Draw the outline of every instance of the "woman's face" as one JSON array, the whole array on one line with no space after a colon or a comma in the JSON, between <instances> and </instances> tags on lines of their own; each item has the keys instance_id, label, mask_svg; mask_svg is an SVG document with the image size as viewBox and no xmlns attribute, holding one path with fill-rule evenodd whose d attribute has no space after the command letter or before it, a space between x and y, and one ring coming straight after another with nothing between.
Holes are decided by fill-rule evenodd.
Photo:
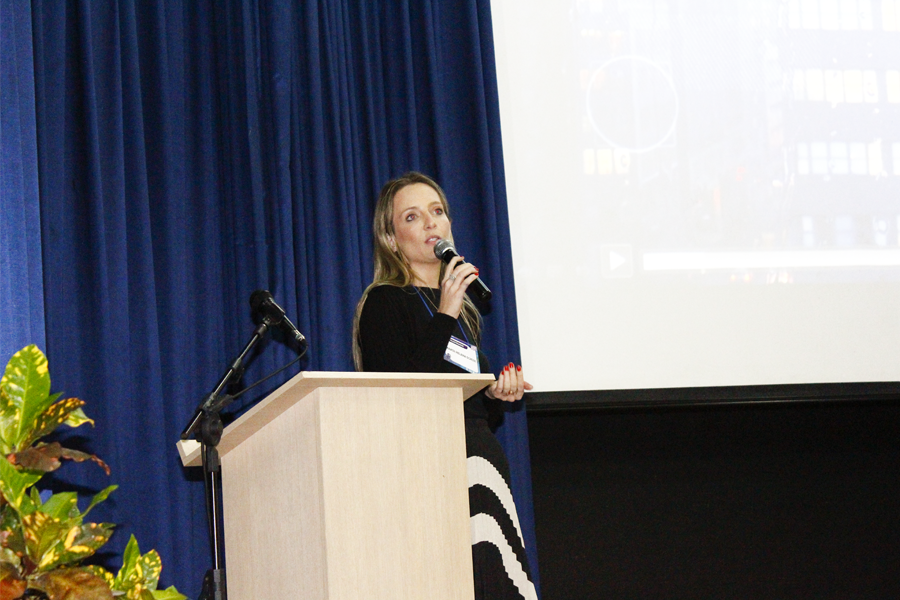
<instances>
[{"instance_id":1,"label":"woman's face","mask_svg":"<svg viewBox=\"0 0 900 600\"><path fill-rule=\"evenodd\" d=\"M402 188L396 193L393 200L392 223L394 233L393 240L397 248L405 256L416 275L421 279L427 281L425 275L441 264L434 254L434 245L441 239L451 239L451 225L439 196L433 188L423 183L415 183Z\"/></svg>"}]
</instances>

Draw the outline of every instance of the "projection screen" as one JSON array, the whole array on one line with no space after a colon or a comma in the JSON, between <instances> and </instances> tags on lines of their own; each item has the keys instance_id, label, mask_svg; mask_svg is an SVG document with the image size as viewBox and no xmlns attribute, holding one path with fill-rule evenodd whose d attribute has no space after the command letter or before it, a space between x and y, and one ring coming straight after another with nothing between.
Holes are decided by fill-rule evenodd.
<instances>
[{"instance_id":1,"label":"projection screen","mask_svg":"<svg viewBox=\"0 0 900 600\"><path fill-rule=\"evenodd\" d=\"M523 364L537 391L560 391L807 383L897 381L900 377L900 30L900 0L609 1L492 0L492 13Z\"/></svg>"}]
</instances>

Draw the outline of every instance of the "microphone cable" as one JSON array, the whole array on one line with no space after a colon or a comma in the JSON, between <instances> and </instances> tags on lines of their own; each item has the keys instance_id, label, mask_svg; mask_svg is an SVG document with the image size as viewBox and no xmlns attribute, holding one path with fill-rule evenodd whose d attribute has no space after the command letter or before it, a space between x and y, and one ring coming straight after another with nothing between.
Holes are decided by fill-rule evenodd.
<instances>
[{"instance_id":1,"label":"microphone cable","mask_svg":"<svg viewBox=\"0 0 900 600\"><path fill-rule=\"evenodd\" d=\"M255 382L247 387L232 395L229 394L225 396L224 400L221 404L220 408L223 408L247 392L282 372L300 361L305 355L308 349L308 345L305 345L301 353L294 359L285 365L279 368Z\"/></svg>"}]
</instances>

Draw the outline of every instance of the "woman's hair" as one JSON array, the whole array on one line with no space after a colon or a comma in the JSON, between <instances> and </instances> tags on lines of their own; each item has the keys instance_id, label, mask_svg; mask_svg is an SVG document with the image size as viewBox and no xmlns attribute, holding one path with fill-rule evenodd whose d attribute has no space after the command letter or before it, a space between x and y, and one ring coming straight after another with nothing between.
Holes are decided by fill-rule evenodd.
<instances>
[{"instance_id":1,"label":"woman's hair","mask_svg":"<svg viewBox=\"0 0 900 600\"><path fill-rule=\"evenodd\" d=\"M353 356L356 370L360 372L363 368L359 334L359 321L362 310L370 290L381 285L392 285L398 287L406 287L412 285L415 280L411 267L407 259L395 243L396 250L392 248L391 241L394 235L393 222L393 202L397 193L407 186L419 183L427 185L437 193L443 206L444 214L450 219L449 206L444 192L436 182L422 173L411 171L386 183L382 188L374 211L373 222L374 262L374 281L367 287L357 305L353 325ZM476 340L480 340L480 324L478 311L469 298L465 296L461 314L464 324L473 334ZM442 265L439 280L443 278L444 266Z\"/></svg>"}]
</instances>

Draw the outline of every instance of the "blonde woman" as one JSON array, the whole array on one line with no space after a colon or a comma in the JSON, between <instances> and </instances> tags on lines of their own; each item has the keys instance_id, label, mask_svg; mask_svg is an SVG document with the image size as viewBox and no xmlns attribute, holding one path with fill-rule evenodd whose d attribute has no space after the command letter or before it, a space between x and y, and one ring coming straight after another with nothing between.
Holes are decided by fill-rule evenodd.
<instances>
[{"instance_id":1,"label":"blonde woman","mask_svg":"<svg viewBox=\"0 0 900 600\"><path fill-rule=\"evenodd\" d=\"M354 359L358 370L390 372L432 372L437 373L490 372L488 361L480 349L481 331L478 311L466 295L466 289L478 275L478 268L457 256L446 265L434 255L434 246L441 239L452 241L451 223L446 196L438 184L421 173L412 172L390 181L382 188L374 214L375 278L358 303L354 325ZM464 403L475 592L476 599L536 599L520 528L509 485L509 470L505 454L488 426L488 405L495 401L518 401L531 386L525 381L521 366L506 363L493 383Z\"/></svg>"}]
</instances>

